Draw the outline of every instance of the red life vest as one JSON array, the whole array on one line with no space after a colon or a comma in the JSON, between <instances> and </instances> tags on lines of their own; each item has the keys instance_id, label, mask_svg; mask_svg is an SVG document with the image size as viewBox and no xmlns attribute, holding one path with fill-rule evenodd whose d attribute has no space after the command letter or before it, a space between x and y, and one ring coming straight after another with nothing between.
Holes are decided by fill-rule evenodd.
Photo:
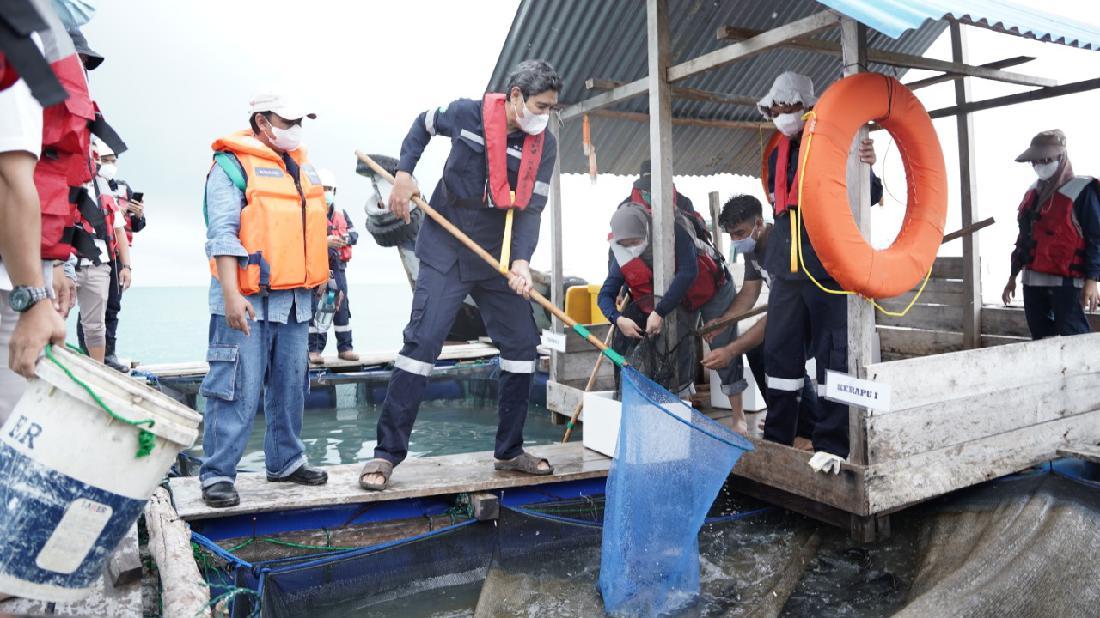
<instances>
[{"instance_id":1,"label":"red life vest","mask_svg":"<svg viewBox=\"0 0 1100 618\"><path fill-rule=\"evenodd\" d=\"M16 83L20 77L3 52L0 52L0 91L7 89Z\"/></svg>"},{"instance_id":2,"label":"red life vest","mask_svg":"<svg viewBox=\"0 0 1100 618\"><path fill-rule=\"evenodd\" d=\"M677 211L676 224L689 232L695 241L697 258L698 273L680 304L689 311L696 311L708 302L715 294L725 279L724 270L711 255L707 245L695 236L690 223L681 211ZM642 311L649 313L655 309L654 299L652 257L651 247L647 247L640 256L632 256L622 247L612 242L612 252L625 279L632 298ZM637 208L643 210L651 228L652 224L650 209L643 204L629 202L620 204L619 208Z\"/></svg>"},{"instance_id":3,"label":"red life vest","mask_svg":"<svg viewBox=\"0 0 1100 618\"><path fill-rule=\"evenodd\" d=\"M345 239L347 238L349 226L342 210L334 208L330 219L329 234L341 237ZM340 260L345 263L351 260L352 252L352 248L349 244L339 248L338 252Z\"/></svg>"},{"instance_id":4,"label":"red life vest","mask_svg":"<svg viewBox=\"0 0 1100 618\"><path fill-rule=\"evenodd\" d=\"M539 167L541 163L545 133L536 135L526 135L524 139L517 181L516 191L512 192L508 178L508 146L507 141L508 135L506 105L508 100L504 94L490 93L483 98L482 119L487 165L487 178L486 189L487 205L494 208L523 210L529 203L535 187Z\"/></svg>"},{"instance_id":5,"label":"red life vest","mask_svg":"<svg viewBox=\"0 0 1100 618\"><path fill-rule=\"evenodd\" d=\"M791 141L789 137L781 134L776 149L777 157L774 180L774 199L773 206L775 216L783 215L789 208L798 207L799 170L796 168L794 177L789 187L787 183Z\"/></svg>"},{"instance_id":6,"label":"red life vest","mask_svg":"<svg viewBox=\"0 0 1100 618\"><path fill-rule=\"evenodd\" d=\"M35 169L35 182L41 205L41 251L43 259L65 260L72 254L77 235L87 233L87 227L76 225L79 215L73 200L73 187L81 187L93 178L94 173L90 153L91 134L89 125L95 119L95 108L89 93L83 68L70 37L62 30L51 29L41 33L44 48L47 52L51 68L69 97L62 102L43 109L43 152Z\"/></svg>"},{"instance_id":7,"label":"red life vest","mask_svg":"<svg viewBox=\"0 0 1100 618\"><path fill-rule=\"evenodd\" d=\"M109 251L108 259L113 260L117 254L118 242L115 230L116 212L118 208L118 204L106 181L97 176L95 180L99 206L103 213L103 218L106 230L98 231L97 237L107 242Z\"/></svg>"},{"instance_id":8,"label":"red life vest","mask_svg":"<svg viewBox=\"0 0 1100 618\"><path fill-rule=\"evenodd\" d=\"M1078 176L1061 186L1045 204L1035 204L1038 196L1035 186L1028 190L1019 207L1019 218L1030 220L1031 242L1026 267L1032 271L1067 277L1083 278L1085 266L1084 261L1086 244L1081 227L1074 212L1073 205L1084 189L1098 180L1090 177Z\"/></svg>"}]
</instances>

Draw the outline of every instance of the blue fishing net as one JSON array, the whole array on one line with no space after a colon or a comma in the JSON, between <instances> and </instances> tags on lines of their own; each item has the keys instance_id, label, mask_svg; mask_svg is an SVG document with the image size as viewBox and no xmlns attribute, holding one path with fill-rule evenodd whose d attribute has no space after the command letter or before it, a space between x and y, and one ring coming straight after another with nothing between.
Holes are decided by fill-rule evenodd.
<instances>
[{"instance_id":1,"label":"blue fishing net","mask_svg":"<svg viewBox=\"0 0 1100 618\"><path fill-rule=\"evenodd\" d=\"M741 454L754 448L746 439L701 414L631 367L622 371L622 416L615 456L607 482L600 578L600 586L606 610L613 615L656 616L669 613L691 604L698 594L700 584L699 531L715 498Z\"/></svg>"}]
</instances>

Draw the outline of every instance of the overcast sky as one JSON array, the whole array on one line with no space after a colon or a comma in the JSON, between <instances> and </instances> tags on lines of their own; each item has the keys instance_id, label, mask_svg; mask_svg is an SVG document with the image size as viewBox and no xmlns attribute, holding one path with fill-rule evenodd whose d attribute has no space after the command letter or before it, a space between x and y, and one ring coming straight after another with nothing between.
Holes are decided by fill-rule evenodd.
<instances>
[{"instance_id":1,"label":"overcast sky","mask_svg":"<svg viewBox=\"0 0 1100 618\"><path fill-rule=\"evenodd\" d=\"M210 143L218 136L247 126L247 99L265 85L294 84L315 109L319 119L306 122L304 138L314 164L334 170L338 179L337 202L362 229L367 183L354 174L354 149L396 155L406 130L419 112L460 97L479 97L494 65L519 1L515 0L366 2L258 0L159 2L139 0L101 0L97 14L85 31L92 46L108 58L92 75L93 95L132 149L120 159L120 176L145 193L150 226L135 239L135 285L206 285L209 276L203 252L202 188L210 163ZM1015 207L1034 177L1029 167L1012 161L1036 131L1061 127L1068 135L1070 156L1077 174L1100 175L1100 155L1095 110L1100 109L1100 93L1092 92L975 114L977 142L978 216L995 216L999 223L981 233L986 301L996 299L1007 275L1007 257L1015 237ZM567 272L599 282L605 273L606 223L614 206L626 195L632 178L604 176L593 187L586 176L563 176ZM1063 83L1100 76L1100 53L1036 42L968 27L973 64L1026 54L1039 59L1012 70L1047 76ZM405 280L395 250L377 248L365 230L348 274L353 283L397 282ZM699 204L707 204L707 191L719 191L723 199L736 192L760 192L758 179L724 175L678 179L677 187ZM894 197L905 200L905 180L895 146L882 133L875 138L880 161L875 167ZM958 228L958 188L954 120L936 121L948 166L951 207L947 229ZM875 245L887 246L901 221L902 205L888 197L886 206L874 214ZM446 140L435 140L416 172L425 188L436 184L448 147ZM1094 2L1031 2L1024 3L1081 20L1098 22ZM929 110L953 104L953 89L947 84L917 91ZM971 80L973 97L982 99L1027 89L983 80ZM547 217L534 266L549 266L550 235ZM946 34L927 52L930 57L950 58L949 41ZM958 255L960 242L943 252ZM925 75L911 71L905 82Z\"/></svg>"}]
</instances>

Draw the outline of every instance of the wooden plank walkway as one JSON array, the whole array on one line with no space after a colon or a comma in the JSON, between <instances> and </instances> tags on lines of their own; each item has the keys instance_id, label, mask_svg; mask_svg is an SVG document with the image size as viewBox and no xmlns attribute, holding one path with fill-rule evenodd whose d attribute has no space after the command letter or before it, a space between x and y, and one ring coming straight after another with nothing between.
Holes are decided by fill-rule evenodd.
<instances>
[{"instance_id":1,"label":"wooden plank walkway","mask_svg":"<svg viewBox=\"0 0 1100 618\"><path fill-rule=\"evenodd\" d=\"M206 506L201 497L201 488L197 477L178 477L169 480L169 487L174 505L182 519L195 520L243 514L372 502L530 486L607 476L612 460L596 452L584 449L578 440L566 445L555 444L531 447L529 451L535 455L548 458L554 467L554 474L549 476L535 476L514 472L501 472L493 469L493 457L490 451L437 457L409 459L395 469L388 488L381 492L368 492L357 486L361 464L348 464L325 467L330 477L327 485L312 487L283 483L267 483L264 473L240 474L237 479L236 487L241 497L241 505L217 510Z\"/></svg>"},{"instance_id":2,"label":"wooden plank walkway","mask_svg":"<svg viewBox=\"0 0 1100 618\"><path fill-rule=\"evenodd\" d=\"M372 352L362 353L358 361L344 361L332 356L326 357L323 364L311 365L311 369L323 369L335 371L352 371L374 366L392 363L397 356L396 352ZM137 370L153 374L160 378L187 378L204 376L208 370L208 364L202 360L193 362L160 364L138 365ZM481 342L475 342L466 344L446 345L443 349L438 360L448 361L471 360L496 356L500 353L493 345Z\"/></svg>"}]
</instances>

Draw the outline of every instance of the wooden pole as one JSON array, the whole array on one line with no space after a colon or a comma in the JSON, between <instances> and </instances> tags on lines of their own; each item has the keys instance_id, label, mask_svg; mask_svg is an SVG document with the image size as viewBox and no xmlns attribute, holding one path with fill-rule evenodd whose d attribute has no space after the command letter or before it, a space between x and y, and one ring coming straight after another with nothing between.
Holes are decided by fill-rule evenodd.
<instances>
[{"instance_id":1,"label":"wooden pole","mask_svg":"<svg viewBox=\"0 0 1100 618\"><path fill-rule=\"evenodd\" d=\"M550 289L552 302L558 307L564 307L563 231L563 207L561 195L560 162L560 146L556 152L554 171L550 185L550 193L549 197L551 228L552 256L551 281ZM556 112L552 114L549 130L557 139L560 134L559 116ZM563 323L555 317L552 321L552 332L561 333L563 329Z\"/></svg>"},{"instance_id":2,"label":"wooden pole","mask_svg":"<svg viewBox=\"0 0 1100 618\"><path fill-rule=\"evenodd\" d=\"M172 505L167 490L158 488L145 506L144 515L149 536L148 546L159 572L161 583L162 615L166 617L186 617L209 616L210 592L195 562L191 545L191 536L189 526L178 515Z\"/></svg>"},{"instance_id":3,"label":"wooden pole","mask_svg":"<svg viewBox=\"0 0 1100 618\"><path fill-rule=\"evenodd\" d=\"M741 321L748 318L767 312L768 308L768 304L763 304L737 315L724 318L700 329L691 334L698 336L704 336L710 333Z\"/></svg>"},{"instance_id":4,"label":"wooden pole","mask_svg":"<svg viewBox=\"0 0 1100 618\"><path fill-rule=\"evenodd\" d=\"M964 291L962 313L963 344L965 348L976 348L981 346L981 282L979 238L975 235L964 235L963 240L963 271ZM975 198L977 187L975 176L975 152L973 118L969 113L960 113L956 118L960 179L960 199L962 224L964 228L974 224L976 216ZM957 63L965 63L967 55L965 33L957 21L951 20L949 24L952 48L952 60ZM954 82L956 107L966 105L970 95L968 79L959 79Z\"/></svg>"},{"instance_id":5,"label":"wooden pole","mask_svg":"<svg viewBox=\"0 0 1100 618\"><path fill-rule=\"evenodd\" d=\"M673 143L672 139L671 86L668 75L671 58L668 18L668 0L647 0L647 28L648 84L650 119L649 125L651 173L651 199L652 215L651 244L653 252L653 286L655 301L667 292L675 274L675 212L673 178ZM665 341L677 341L676 319L666 321L660 335Z\"/></svg>"},{"instance_id":6,"label":"wooden pole","mask_svg":"<svg viewBox=\"0 0 1100 618\"><path fill-rule=\"evenodd\" d=\"M713 243L720 253L726 258L727 262L733 259L733 256L727 253L727 247L726 243L722 242L722 236L723 230L719 224L719 220L721 211L721 205L718 191L713 191L708 193L708 198L711 217L711 232Z\"/></svg>"},{"instance_id":7,"label":"wooden pole","mask_svg":"<svg viewBox=\"0 0 1100 618\"><path fill-rule=\"evenodd\" d=\"M503 268L499 261L474 241L445 217L433 208L418 195L414 195L411 200L437 223L458 240L462 244L491 266L505 278L510 277L507 269ZM579 326L583 330L583 325L579 325L562 310L536 290L531 290L530 298L568 326L572 328ZM381 178L393 184L395 179L388 172L367 155L358 150L355 155ZM622 359L616 360L617 355L599 339L590 333L585 336L579 331L585 340L605 353L615 362L620 363Z\"/></svg>"}]
</instances>

